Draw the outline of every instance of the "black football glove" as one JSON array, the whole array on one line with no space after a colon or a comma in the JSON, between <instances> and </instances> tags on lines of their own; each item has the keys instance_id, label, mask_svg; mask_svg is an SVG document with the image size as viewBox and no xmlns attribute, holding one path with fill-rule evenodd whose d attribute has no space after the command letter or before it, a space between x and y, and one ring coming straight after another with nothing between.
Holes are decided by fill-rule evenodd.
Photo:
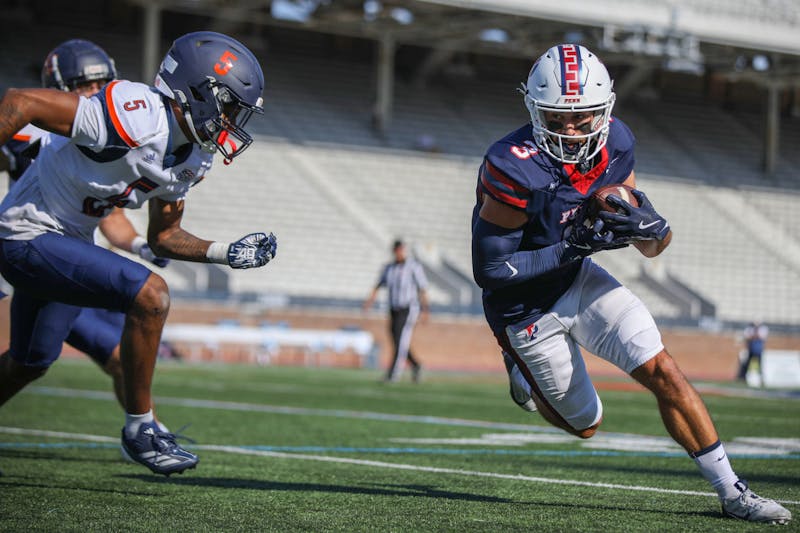
<instances>
[{"instance_id":1,"label":"black football glove","mask_svg":"<svg viewBox=\"0 0 800 533\"><path fill-rule=\"evenodd\" d=\"M664 217L658 214L644 193L635 189L631 192L639 202L639 208L634 206L615 195L609 195L605 200L623 213L599 212L598 217L604 221L605 227L616 235L622 237L627 237L631 240L662 240L666 237L670 230L669 224Z\"/></svg>"},{"instance_id":2,"label":"black football glove","mask_svg":"<svg viewBox=\"0 0 800 533\"><path fill-rule=\"evenodd\" d=\"M568 254L574 259L582 258L599 251L621 248L628 246L630 239L626 237L617 237L613 232L606 229L603 221L598 218L593 223L579 215L567 229L565 239Z\"/></svg>"}]
</instances>

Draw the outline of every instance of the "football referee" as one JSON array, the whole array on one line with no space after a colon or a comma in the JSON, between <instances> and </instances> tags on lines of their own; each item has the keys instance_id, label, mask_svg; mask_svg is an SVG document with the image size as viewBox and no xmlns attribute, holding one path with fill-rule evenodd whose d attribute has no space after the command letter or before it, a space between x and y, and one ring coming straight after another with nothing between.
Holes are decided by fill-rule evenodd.
<instances>
[{"instance_id":1,"label":"football referee","mask_svg":"<svg viewBox=\"0 0 800 533\"><path fill-rule=\"evenodd\" d=\"M396 240L392 247L394 260L383 267L379 280L369 296L364 302L363 307L365 311L371 308L381 287L388 287L390 327L394 348L393 360L385 378L386 382L395 382L399 380L406 362L410 363L412 370L412 380L417 384L420 380L422 367L418 358L413 355L410 348L412 332L418 317L422 314L423 322L427 316L429 308L426 290L428 282L421 264L408 256L405 244L402 240Z\"/></svg>"}]
</instances>

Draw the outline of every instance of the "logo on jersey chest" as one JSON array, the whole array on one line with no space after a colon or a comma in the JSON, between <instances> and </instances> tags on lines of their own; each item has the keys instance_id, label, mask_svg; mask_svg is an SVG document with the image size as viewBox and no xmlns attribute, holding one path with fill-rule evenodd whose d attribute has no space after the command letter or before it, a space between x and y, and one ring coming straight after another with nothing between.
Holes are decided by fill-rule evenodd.
<instances>
[{"instance_id":1,"label":"logo on jersey chest","mask_svg":"<svg viewBox=\"0 0 800 533\"><path fill-rule=\"evenodd\" d=\"M575 206L577 207L572 208L561 213L561 218L559 222L561 225L565 224L572 219L573 219L575 214L578 210L580 206Z\"/></svg>"},{"instance_id":2,"label":"logo on jersey chest","mask_svg":"<svg viewBox=\"0 0 800 533\"><path fill-rule=\"evenodd\" d=\"M616 157L610 161L607 166L605 173L608 174L610 171L612 166L619 158L620 157Z\"/></svg>"}]
</instances>

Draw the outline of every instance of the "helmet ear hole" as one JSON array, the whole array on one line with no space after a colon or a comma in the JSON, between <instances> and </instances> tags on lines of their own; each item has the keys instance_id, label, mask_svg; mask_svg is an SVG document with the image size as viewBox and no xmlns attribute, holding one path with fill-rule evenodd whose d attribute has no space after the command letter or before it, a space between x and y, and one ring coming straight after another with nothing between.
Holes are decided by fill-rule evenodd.
<instances>
[{"instance_id":1,"label":"helmet ear hole","mask_svg":"<svg viewBox=\"0 0 800 533\"><path fill-rule=\"evenodd\" d=\"M205 98L194 86L190 86L190 91L192 95L193 99L202 102L206 102Z\"/></svg>"}]
</instances>

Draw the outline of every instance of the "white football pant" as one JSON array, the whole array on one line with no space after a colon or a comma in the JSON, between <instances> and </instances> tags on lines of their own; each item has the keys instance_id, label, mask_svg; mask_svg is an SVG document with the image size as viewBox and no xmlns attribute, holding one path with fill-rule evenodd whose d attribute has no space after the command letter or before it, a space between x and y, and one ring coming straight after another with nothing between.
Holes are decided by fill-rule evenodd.
<instances>
[{"instance_id":1,"label":"white football pant","mask_svg":"<svg viewBox=\"0 0 800 533\"><path fill-rule=\"evenodd\" d=\"M586 370L580 347L606 360L628 373L640 366L663 350L661 337L651 314L637 297L602 268L586 258L576 279L568 291L558 300L550 311L534 323L524 322L510 325L505 330L508 342L505 348L516 362L538 400L545 403L571 427L577 430L585 429L598 423L602 416L602 404Z\"/></svg>"}]
</instances>

